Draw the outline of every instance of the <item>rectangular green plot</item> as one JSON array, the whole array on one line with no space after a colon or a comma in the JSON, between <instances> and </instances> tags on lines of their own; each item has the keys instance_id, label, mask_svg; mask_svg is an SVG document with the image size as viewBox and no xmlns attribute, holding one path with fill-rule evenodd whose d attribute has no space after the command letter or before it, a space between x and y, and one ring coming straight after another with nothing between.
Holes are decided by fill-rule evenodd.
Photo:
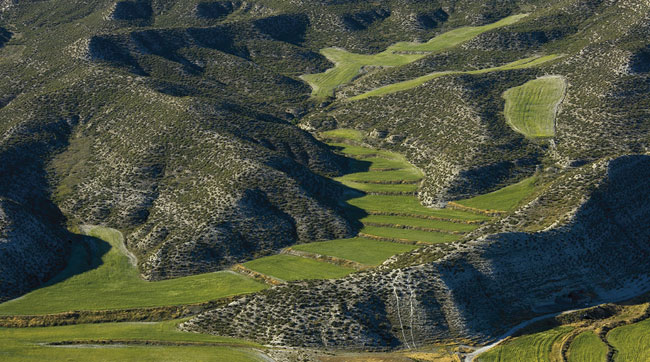
<instances>
[{"instance_id":1,"label":"rectangular green plot","mask_svg":"<svg viewBox=\"0 0 650 362\"><path fill-rule=\"evenodd\" d=\"M457 223L448 221L427 219L403 216L383 215L369 215L359 220L363 223L372 223L396 225L401 225L435 229L447 231L468 232L476 229L479 225L475 224Z\"/></svg>"},{"instance_id":2,"label":"rectangular green plot","mask_svg":"<svg viewBox=\"0 0 650 362\"><path fill-rule=\"evenodd\" d=\"M397 192L395 193L404 192L416 192L418 188L418 184L387 184L365 183L361 183L338 178L336 180L351 188L352 188L366 192Z\"/></svg>"},{"instance_id":3,"label":"rectangular green plot","mask_svg":"<svg viewBox=\"0 0 650 362\"><path fill-rule=\"evenodd\" d=\"M608 346L592 331L586 331L579 334L571 343L568 352L568 362L606 362L607 360Z\"/></svg>"},{"instance_id":4,"label":"rectangular green plot","mask_svg":"<svg viewBox=\"0 0 650 362\"><path fill-rule=\"evenodd\" d=\"M459 239L463 236L455 234L450 234L438 232L430 232L412 229L366 226L361 231L362 233L387 238L402 239L414 241L420 241L430 243L442 243L454 241Z\"/></svg>"},{"instance_id":5,"label":"rectangular green plot","mask_svg":"<svg viewBox=\"0 0 650 362\"><path fill-rule=\"evenodd\" d=\"M292 249L331 256L357 262L362 264L371 265L376 265L380 264L388 258L394 255L410 251L418 247L417 246L360 238L352 238L350 239L342 239L298 245L293 246Z\"/></svg>"},{"instance_id":6,"label":"rectangular green plot","mask_svg":"<svg viewBox=\"0 0 650 362\"><path fill-rule=\"evenodd\" d=\"M422 179L422 175L417 169L411 169L407 170L381 171L360 172L348 174L337 179L347 181L386 182L393 181L397 182L402 181L414 182Z\"/></svg>"},{"instance_id":7,"label":"rectangular green plot","mask_svg":"<svg viewBox=\"0 0 650 362\"><path fill-rule=\"evenodd\" d=\"M631 361L648 361L648 356L650 356L650 318L644 321L624 326L618 327L610 331L607 335L607 339L617 352L614 356L614 361L620 362Z\"/></svg>"},{"instance_id":8,"label":"rectangular green plot","mask_svg":"<svg viewBox=\"0 0 650 362\"><path fill-rule=\"evenodd\" d=\"M254 260L243 264L248 269L286 281L308 279L328 279L341 278L355 271L353 269L344 267L324 262L317 261L312 259L299 257L291 255L274 255Z\"/></svg>"},{"instance_id":9,"label":"rectangular green plot","mask_svg":"<svg viewBox=\"0 0 650 362\"><path fill-rule=\"evenodd\" d=\"M370 170L379 169L402 169L413 170L414 168L412 165L404 160L390 159L386 158L374 157L369 158L364 158L363 161L370 163Z\"/></svg>"},{"instance_id":10,"label":"rectangular green plot","mask_svg":"<svg viewBox=\"0 0 650 362\"><path fill-rule=\"evenodd\" d=\"M347 139L357 141L362 141L363 137L363 132L353 129L339 128L341 129L336 129L328 131L322 132L321 135L326 138L335 138L342 139L340 138Z\"/></svg>"},{"instance_id":11,"label":"rectangular green plot","mask_svg":"<svg viewBox=\"0 0 650 362\"><path fill-rule=\"evenodd\" d=\"M549 361L552 347L556 343L560 341L562 337L571 331L574 327L558 327L547 331L521 336L499 345L488 351L478 356L477 360L483 362L535 361Z\"/></svg>"},{"instance_id":12,"label":"rectangular green plot","mask_svg":"<svg viewBox=\"0 0 650 362\"><path fill-rule=\"evenodd\" d=\"M411 214L461 220L466 221L482 221L492 219L488 216L459 210L449 209L433 209L422 206L418 199L412 196L374 195L365 195L365 196L348 200L349 204L368 211L374 211L392 213Z\"/></svg>"},{"instance_id":13,"label":"rectangular green plot","mask_svg":"<svg viewBox=\"0 0 650 362\"><path fill-rule=\"evenodd\" d=\"M503 93L503 98L506 100L504 112L506 120L513 130L519 132L528 137L553 137L555 134L555 119L558 107L564 96L566 89L566 82L564 78L560 76L546 76L533 80L529 81L520 86L509 89Z\"/></svg>"},{"instance_id":14,"label":"rectangular green plot","mask_svg":"<svg viewBox=\"0 0 650 362\"><path fill-rule=\"evenodd\" d=\"M247 277L230 272L216 272L152 282L141 279L138 271L120 249L123 245L122 234L117 230L95 226L88 232L97 239L88 239L89 247L82 244L75 245L68 266L63 271L44 286L29 293L20 298L0 304L0 315L42 314L57 313L75 310L102 310L149 307L195 303L208 301L239 294L255 292L266 288L265 285ZM97 254L89 256L89 250L95 250Z\"/></svg>"},{"instance_id":15,"label":"rectangular green plot","mask_svg":"<svg viewBox=\"0 0 650 362\"><path fill-rule=\"evenodd\" d=\"M388 151L378 150L360 146L347 144L343 143L328 143L328 145L341 152L345 154L350 156L365 157L371 156L376 157L382 157L394 159L400 159L401 155Z\"/></svg>"},{"instance_id":16,"label":"rectangular green plot","mask_svg":"<svg viewBox=\"0 0 650 362\"><path fill-rule=\"evenodd\" d=\"M473 198L462 200L455 202L461 205L484 210L490 210L511 211L517 207L520 203L520 202L533 193L535 189L535 183L538 177L532 176L534 177L527 178L517 183L487 194L477 196Z\"/></svg>"}]
</instances>

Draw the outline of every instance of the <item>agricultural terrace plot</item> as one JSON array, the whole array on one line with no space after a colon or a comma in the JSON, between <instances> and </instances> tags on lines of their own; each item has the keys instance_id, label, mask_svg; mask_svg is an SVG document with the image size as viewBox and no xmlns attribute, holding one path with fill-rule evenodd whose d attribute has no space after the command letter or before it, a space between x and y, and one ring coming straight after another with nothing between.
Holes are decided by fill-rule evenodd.
<instances>
[{"instance_id":1,"label":"agricultural terrace plot","mask_svg":"<svg viewBox=\"0 0 650 362\"><path fill-rule=\"evenodd\" d=\"M383 157L391 159L396 157L394 153L387 151L377 150L364 147L356 145L352 145L343 143L335 143L328 143L328 145L347 156L359 158L379 157Z\"/></svg>"},{"instance_id":2,"label":"agricultural terrace plot","mask_svg":"<svg viewBox=\"0 0 650 362\"><path fill-rule=\"evenodd\" d=\"M320 50L322 54L335 64L334 68L329 69L323 73L313 74L307 74L300 77L312 86L312 96L322 99L333 96L335 89L344 84L351 82L359 73L363 66L398 66L408 64L431 54L451 48L471 39L484 32L516 23L528 14L521 14L508 17L494 23L475 27L462 27L442 34L424 43L408 42L400 42L388 47L385 51L372 55L352 53L340 48L327 48Z\"/></svg>"},{"instance_id":3,"label":"agricultural terrace plot","mask_svg":"<svg viewBox=\"0 0 650 362\"><path fill-rule=\"evenodd\" d=\"M389 184L367 183L363 183L345 180L346 179L337 179L338 181L347 186L364 192L371 193L414 193L418 190L418 185L413 183L409 184Z\"/></svg>"},{"instance_id":4,"label":"agricultural terrace plot","mask_svg":"<svg viewBox=\"0 0 650 362\"><path fill-rule=\"evenodd\" d=\"M338 139L346 139L356 141L362 141L363 135L361 131L356 130L352 129L340 128L341 129L336 129L328 131L321 132L321 136L325 138Z\"/></svg>"},{"instance_id":5,"label":"agricultural terrace plot","mask_svg":"<svg viewBox=\"0 0 650 362\"><path fill-rule=\"evenodd\" d=\"M419 86L429 81L440 77L449 75L474 74L481 74L491 72L530 68L546 63L559 57L559 55L553 54L548 56L536 57L531 57L515 61L502 66L468 71L444 71L431 73L412 79L384 86L350 98L350 100L359 100L371 97L386 95L414 88Z\"/></svg>"},{"instance_id":6,"label":"agricultural terrace plot","mask_svg":"<svg viewBox=\"0 0 650 362\"><path fill-rule=\"evenodd\" d=\"M535 189L537 177L533 176L525 179L517 183L487 194L477 196L469 199L457 201L458 204L469 207L486 210L511 211L517 207L523 200L532 194Z\"/></svg>"},{"instance_id":7,"label":"agricultural terrace plot","mask_svg":"<svg viewBox=\"0 0 650 362\"><path fill-rule=\"evenodd\" d=\"M379 171L362 172L354 173L337 178L337 180L342 181L369 182L415 182L422 179L422 174L416 169L411 169L407 170Z\"/></svg>"},{"instance_id":8,"label":"agricultural terrace plot","mask_svg":"<svg viewBox=\"0 0 650 362\"><path fill-rule=\"evenodd\" d=\"M610 331L607 335L607 339L611 345L615 348L616 352L613 359L617 362L645 362L649 361L650 355L650 318L644 321L616 328Z\"/></svg>"},{"instance_id":9,"label":"agricultural terrace plot","mask_svg":"<svg viewBox=\"0 0 650 362\"><path fill-rule=\"evenodd\" d=\"M566 82L564 78L560 76L548 76L529 81L521 86L515 87L504 92L503 96L506 101L504 111L507 122L514 130L532 138L541 137L553 137L555 134L555 120L558 107L564 97L566 89Z\"/></svg>"},{"instance_id":10,"label":"agricultural terrace plot","mask_svg":"<svg viewBox=\"0 0 650 362\"><path fill-rule=\"evenodd\" d=\"M341 278L355 271L354 269L343 267L336 265L311 259L289 255L275 255L257 259L243 264L246 268L275 278L287 281L307 279L328 279Z\"/></svg>"},{"instance_id":11,"label":"agricultural terrace plot","mask_svg":"<svg viewBox=\"0 0 650 362\"><path fill-rule=\"evenodd\" d=\"M369 215L362 218L360 221L366 225L385 226L393 225L394 226L407 226L415 228L421 228L445 231L464 232L470 232L477 228L480 225L474 224L469 224L452 222L448 221L409 217L403 216L381 215Z\"/></svg>"},{"instance_id":12,"label":"agricultural terrace plot","mask_svg":"<svg viewBox=\"0 0 650 362\"><path fill-rule=\"evenodd\" d=\"M291 247L292 249L340 258L353 261L367 265L376 265L380 264L388 258L394 255L410 251L418 247L417 246L396 243L373 240L361 238L353 238L349 239L342 239L298 245Z\"/></svg>"},{"instance_id":13,"label":"agricultural terrace plot","mask_svg":"<svg viewBox=\"0 0 650 362\"><path fill-rule=\"evenodd\" d=\"M607 357L608 349L606 344L592 331L585 331L578 335L572 342L568 351L568 362L603 362L607 361Z\"/></svg>"},{"instance_id":14,"label":"agricultural terrace plot","mask_svg":"<svg viewBox=\"0 0 650 362\"><path fill-rule=\"evenodd\" d=\"M532 362L537 361L541 362L551 360L553 345L558 342L568 333L574 328L572 327L558 327L547 331L518 337L499 345L488 351L478 356L477 361L482 362L503 361L501 362L522 361Z\"/></svg>"},{"instance_id":15,"label":"agricultural terrace plot","mask_svg":"<svg viewBox=\"0 0 650 362\"><path fill-rule=\"evenodd\" d=\"M483 221L491 219L489 216L459 210L449 209L434 209L428 208L420 204L419 200L412 196L376 195L366 195L361 197L348 200L349 204L368 211L386 213L407 214L418 215L446 219L456 219L460 221Z\"/></svg>"},{"instance_id":16,"label":"agricultural terrace plot","mask_svg":"<svg viewBox=\"0 0 650 362\"><path fill-rule=\"evenodd\" d=\"M26 360L45 361L77 360L84 361L105 361L109 360L130 361L180 361L262 361L261 355L249 349L262 347L251 342L224 337L178 331L176 327L180 320L173 320L157 323L118 323L84 324L58 327L0 328L0 356L3 361L22 361ZM84 344L76 348L66 348L47 346L46 343L69 341L107 341L109 340L126 342L133 341L156 341L165 342L196 343L192 346L128 346L123 344L119 346L93 344L91 348L84 348Z\"/></svg>"},{"instance_id":17,"label":"agricultural terrace plot","mask_svg":"<svg viewBox=\"0 0 650 362\"><path fill-rule=\"evenodd\" d=\"M427 231L389 227L385 227L365 226L361 231L361 233L390 239L416 241L426 243L441 243L454 241L460 239L460 235L445 233L431 231Z\"/></svg>"},{"instance_id":18,"label":"agricultural terrace plot","mask_svg":"<svg viewBox=\"0 0 650 362\"><path fill-rule=\"evenodd\" d=\"M56 313L75 310L103 310L185 304L208 301L239 294L255 292L264 289L264 285L250 278L230 272L217 272L153 282L149 282L140 278L137 270L120 249L123 248L122 234L117 230L94 226L87 234L96 238L86 238L85 242L75 246L66 269L44 286L27 294L21 298L0 304L0 314L4 315Z\"/></svg>"}]
</instances>

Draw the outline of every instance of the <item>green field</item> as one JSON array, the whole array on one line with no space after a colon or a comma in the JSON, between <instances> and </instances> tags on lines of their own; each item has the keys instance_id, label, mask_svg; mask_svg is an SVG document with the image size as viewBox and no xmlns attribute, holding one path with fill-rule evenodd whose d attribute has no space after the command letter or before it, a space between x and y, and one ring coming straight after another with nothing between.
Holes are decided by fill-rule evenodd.
<instances>
[{"instance_id":1,"label":"green field","mask_svg":"<svg viewBox=\"0 0 650 362\"><path fill-rule=\"evenodd\" d=\"M341 239L322 242L317 242L293 246L292 249L340 258L353 261L367 265L376 265L380 264L388 258L394 255L410 251L418 247L410 245L373 240L361 238L353 238L349 239Z\"/></svg>"},{"instance_id":2,"label":"green field","mask_svg":"<svg viewBox=\"0 0 650 362\"><path fill-rule=\"evenodd\" d=\"M592 331L586 331L578 335L572 342L568 351L568 362L605 362L607 358L608 349L606 344Z\"/></svg>"},{"instance_id":3,"label":"green field","mask_svg":"<svg viewBox=\"0 0 650 362\"><path fill-rule=\"evenodd\" d=\"M406 181L411 182L419 181L423 176L416 168L405 170L377 171L352 173L336 179L340 181L373 182Z\"/></svg>"},{"instance_id":4,"label":"green field","mask_svg":"<svg viewBox=\"0 0 650 362\"><path fill-rule=\"evenodd\" d=\"M555 119L558 107L564 96L566 89L566 83L563 77L559 76L548 76L529 81L521 86L515 87L504 92L503 96L506 101L504 111L507 122L514 130L527 136L532 138L541 137L553 137L555 134Z\"/></svg>"},{"instance_id":5,"label":"green field","mask_svg":"<svg viewBox=\"0 0 650 362\"><path fill-rule=\"evenodd\" d=\"M379 193L394 192L400 193L404 192L408 192L412 193L416 192L418 188L418 184L388 184L366 183L361 183L347 180L343 179L336 179L341 183L349 187L366 192L374 192Z\"/></svg>"},{"instance_id":6,"label":"green field","mask_svg":"<svg viewBox=\"0 0 650 362\"><path fill-rule=\"evenodd\" d=\"M532 194L535 189L537 177L533 176L525 179L515 184L507 186L496 191L486 194L477 196L469 199L457 201L458 204L469 207L486 210L511 211L517 207L525 198Z\"/></svg>"},{"instance_id":7,"label":"green field","mask_svg":"<svg viewBox=\"0 0 650 362\"><path fill-rule=\"evenodd\" d=\"M468 71L445 71L432 73L412 79L384 86L367 92L350 98L350 100L359 100L371 97L381 96L410 89L417 87L431 80L448 75L471 74L480 74L497 71L531 68L555 59L560 55L551 55L539 57L538 56L526 58L509 63L502 66Z\"/></svg>"},{"instance_id":8,"label":"green field","mask_svg":"<svg viewBox=\"0 0 650 362\"><path fill-rule=\"evenodd\" d=\"M558 327L547 331L528 335L524 335L515 339L499 345L488 351L478 356L477 361L482 362L508 362L515 361L538 362L546 362L550 361L551 347L567 333L568 333L574 328L570 327Z\"/></svg>"},{"instance_id":9,"label":"green field","mask_svg":"<svg viewBox=\"0 0 650 362\"><path fill-rule=\"evenodd\" d=\"M70 258L70 262L66 269L46 285L27 294L21 298L0 304L0 315L31 314L44 314L78 310L103 310L185 304L207 301L238 294L255 292L265 288L264 285L244 276L229 272L217 272L154 282L148 282L140 278L137 270L119 249L123 242L121 233L113 229L94 227L89 232L95 239L87 238L86 245L76 245ZM102 255L88 253L92 249L107 251ZM92 258L90 265L85 261Z\"/></svg>"},{"instance_id":10,"label":"green field","mask_svg":"<svg viewBox=\"0 0 650 362\"><path fill-rule=\"evenodd\" d=\"M445 231L469 232L477 228L478 224L472 224L458 223L440 220L425 219L402 216L380 215L368 215L361 219L361 223L371 223L391 225L399 225L435 229Z\"/></svg>"},{"instance_id":11,"label":"green field","mask_svg":"<svg viewBox=\"0 0 650 362\"><path fill-rule=\"evenodd\" d=\"M607 339L611 345L615 348L616 352L614 356L614 361L621 362L646 362L650 361L650 319L629 325L616 328L610 331L607 335Z\"/></svg>"},{"instance_id":12,"label":"green field","mask_svg":"<svg viewBox=\"0 0 650 362\"><path fill-rule=\"evenodd\" d=\"M363 135L361 131L356 130L352 129L340 128L341 129L336 129L328 131L321 132L321 136L325 138L334 139L346 139L356 141L362 141Z\"/></svg>"},{"instance_id":13,"label":"green field","mask_svg":"<svg viewBox=\"0 0 650 362\"><path fill-rule=\"evenodd\" d=\"M387 238L415 241L419 241L429 243L441 243L454 241L460 239L461 235L437 232L423 231L420 230L386 227L365 226L361 231L362 233Z\"/></svg>"},{"instance_id":14,"label":"green field","mask_svg":"<svg viewBox=\"0 0 650 362\"><path fill-rule=\"evenodd\" d=\"M65 360L86 361L180 361L262 361L258 354L248 348L261 348L255 343L224 337L178 331L175 326L181 321L166 321L158 323L117 323L85 324L55 327L37 328L0 328L0 360L7 361L61 361ZM181 342L191 342L199 344L194 346L162 346L124 345L116 346L106 345L76 346L80 348L44 346L43 343L67 341L98 341L101 340ZM206 346L199 343L223 344Z\"/></svg>"},{"instance_id":15,"label":"green field","mask_svg":"<svg viewBox=\"0 0 650 362\"><path fill-rule=\"evenodd\" d=\"M439 218L465 220L490 220L489 216L477 214L459 210L449 209L433 209L423 206L418 199L412 196L374 195L365 195L365 196L348 200L349 204L365 210L383 212L387 212L401 214L410 214L437 217Z\"/></svg>"},{"instance_id":16,"label":"green field","mask_svg":"<svg viewBox=\"0 0 650 362\"><path fill-rule=\"evenodd\" d=\"M385 51L372 55L352 53L339 48L327 48L320 50L322 54L335 64L334 68L328 69L325 73L307 74L300 77L312 86L312 96L322 99L333 96L335 89L342 85L350 82L357 77L362 67L367 66L398 66L407 64L429 55L451 48L471 39L484 32L516 23L528 14L521 14L507 17L494 23L475 27L462 27L442 34L424 43L406 42L399 42L388 47Z\"/></svg>"},{"instance_id":17,"label":"green field","mask_svg":"<svg viewBox=\"0 0 650 362\"><path fill-rule=\"evenodd\" d=\"M274 255L261 258L242 264L248 269L283 280L287 281L307 279L328 279L341 278L355 271L354 269L343 267L325 262L317 261L312 259L299 257L291 255Z\"/></svg>"}]
</instances>

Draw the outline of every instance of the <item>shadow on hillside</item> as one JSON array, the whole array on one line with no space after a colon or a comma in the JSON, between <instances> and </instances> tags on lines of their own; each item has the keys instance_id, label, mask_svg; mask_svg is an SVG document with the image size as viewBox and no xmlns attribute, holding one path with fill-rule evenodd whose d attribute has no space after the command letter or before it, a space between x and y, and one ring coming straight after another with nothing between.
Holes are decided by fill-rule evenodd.
<instances>
[{"instance_id":1,"label":"shadow on hillside","mask_svg":"<svg viewBox=\"0 0 650 362\"><path fill-rule=\"evenodd\" d=\"M50 286L64 281L75 276L98 268L103 264L102 257L109 252L112 247L108 242L95 237L80 235L75 235L70 255L67 261L66 266L63 270L41 286L36 289Z\"/></svg>"}]
</instances>

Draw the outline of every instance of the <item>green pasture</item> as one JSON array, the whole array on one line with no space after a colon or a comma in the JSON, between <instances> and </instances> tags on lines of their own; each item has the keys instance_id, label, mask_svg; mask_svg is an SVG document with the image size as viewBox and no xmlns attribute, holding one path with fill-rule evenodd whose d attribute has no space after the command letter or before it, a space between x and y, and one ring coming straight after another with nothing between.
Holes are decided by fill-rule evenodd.
<instances>
[{"instance_id":1,"label":"green pasture","mask_svg":"<svg viewBox=\"0 0 650 362\"><path fill-rule=\"evenodd\" d=\"M242 264L247 268L257 272L287 281L307 279L328 279L341 278L355 271L353 269L344 267L325 262L317 261L312 259L299 257L291 255L284 255L280 254L261 258L250 261Z\"/></svg>"},{"instance_id":2,"label":"green pasture","mask_svg":"<svg viewBox=\"0 0 650 362\"><path fill-rule=\"evenodd\" d=\"M325 138L332 139L345 139L355 141L362 141L364 137L362 132L354 129L340 128L332 130L321 132L320 135Z\"/></svg>"},{"instance_id":3,"label":"green pasture","mask_svg":"<svg viewBox=\"0 0 650 362\"><path fill-rule=\"evenodd\" d=\"M481 74L490 72L529 68L537 66L555 59L560 55L553 54L546 56L535 56L515 61L502 66L468 71L446 71L436 72L405 81L387 85L350 98L350 100L359 100L371 97L386 95L414 88L419 86L429 81L443 76L465 74Z\"/></svg>"},{"instance_id":4,"label":"green pasture","mask_svg":"<svg viewBox=\"0 0 650 362\"><path fill-rule=\"evenodd\" d=\"M475 27L461 27L437 36L425 43L407 42L399 42L388 47L385 51L375 54L360 54L352 53L340 48L323 48L321 53L336 65L323 73L307 74L300 77L312 87L312 96L322 99L333 96L335 89L354 80L359 74L361 69L365 66L384 66L384 67L405 65L431 54L451 48L471 39L484 32L516 23L528 14L521 14L507 17L494 23Z\"/></svg>"},{"instance_id":5,"label":"green pasture","mask_svg":"<svg viewBox=\"0 0 650 362\"><path fill-rule=\"evenodd\" d=\"M361 231L362 233L387 238L398 239L402 239L414 241L419 241L429 243L441 243L454 241L460 239L461 235L436 232L423 231L419 230L388 227L365 226Z\"/></svg>"},{"instance_id":6,"label":"green pasture","mask_svg":"<svg viewBox=\"0 0 650 362\"><path fill-rule=\"evenodd\" d=\"M367 265L377 265L394 255L410 251L418 247L417 246L360 238L352 238L350 239L342 239L298 245L293 246L292 249L340 258L353 261Z\"/></svg>"},{"instance_id":7,"label":"green pasture","mask_svg":"<svg viewBox=\"0 0 650 362\"><path fill-rule=\"evenodd\" d=\"M475 229L480 225L472 224L459 223L441 220L436 220L410 217L404 216L382 215L369 215L364 217L360 221L363 223L372 223L388 225L399 225L435 229L445 231L469 232Z\"/></svg>"},{"instance_id":8,"label":"green pasture","mask_svg":"<svg viewBox=\"0 0 650 362\"><path fill-rule=\"evenodd\" d=\"M0 328L0 360L7 361L72 361L222 361L226 362L263 361L261 357L249 348L260 348L261 346L251 342L224 337L193 333L181 332L175 326L182 321L167 321L156 323L116 323L86 324L52 327L14 328ZM192 346L130 345L84 345L61 347L47 346L46 343L69 341L100 341L101 340L175 342L198 343ZM216 345L201 345L201 343L208 343Z\"/></svg>"},{"instance_id":9,"label":"green pasture","mask_svg":"<svg viewBox=\"0 0 650 362\"><path fill-rule=\"evenodd\" d=\"M592 331L586 331L579 334L572 342L568 351L568 362L605 362L607 358L608 349L606 344Z\"/></svg>"},{"instance_id":10,"label":"green pasture","mask_svg":"<svg viewBox=\"0 0 650 362\"><path fill-rule=\"evenodd\" d=\"M574 327L558 327L547 331L520 336L497 346L478 356L477 362L508 362L515 361L538 362L547 362L551 360L551 351L553 344L557 342L567 333L571 331Z\"/></svg>"},{"instance_id":11,"label":"green pasture","mask_svg":"<svg viewBox=\"0 0 650 362\"><path fill-rule=\"evenodd\" d=\"M374 192L380 193L385 192L415 192L418 188L418 184L388 184L366 183L362 183L351 181L344 179L338 179L341 183L349 187L369 193Z\"/></svg>"},{"instance_id":12,"label":"green pasture","mask_svg":"<svg viewBox=\"0 0 650 362\"><path fill-rule=\"evenodd\" d=\"M120 249L123 245L122 234L117 230L101 227L93 227L88 233L92 238L86 238L85 242L75 246L68 265L58 276L42 287L31 292L20 298L0 304L0 315L46 314L78 310L104 310L186 304L208 301L239 294L255 292L264 289L265 285L244 276L229 272L217 272L153 282L149 282L140 278L138 271Z\"/></svg>"},{"instance_id":13,"label":"green pasture","mask_svg":"<svg viewBox=\"0 0 650 362\"><path fill-rule=\"evenodd\" d=\"M650 361L650 319L640 322L616 328L610 331L607 335L607 340L615 349L614 361L619 362L646 362Z\"/></svg>"},{"instance_id":14,"label":"green pasture","mask_svg":"<svg viewBox=\"0 0 650 362\"><path fill-rule=\"evenodd\" d=\"M469 207L486 210L511 211L517 207L520 203L535 191L537 177L533 176L525 179L517 183L505 187L490 193L477 196L469 199L457 201L458 204Z\"/></svg>"},{"instance_id":15,"label":"green pasture","mask_svg":"<svg viewBox=\"0 0 650 362\"><path fill-rule=\"evenodd\" d=\"M464 211L451 209L438 209L428 208L422 205L417 198L412 196L392 195L366 195L361 197L348 200L348 204L369 211L385 212L389 213L421 215L447 219L457 219L463 221L482 221L491 219L486 215L482 215Z\"/></svg>"},{"instance_id":16,"label":"green pasture","mask_svg":"<svg viewBox=\"0 0 650 362\"><path fill-rule=\"evenodd\" d=\"M532 138L545 137L553 137L555 134L555 119L558 107L564 96L566 89L566 83L563 77L559 76L548 76L529 81L520 86L512 88L504 92L503 96L506 102L504 111L507 122L514 130L527 136Z\"/></svg>"}]
</instances>

